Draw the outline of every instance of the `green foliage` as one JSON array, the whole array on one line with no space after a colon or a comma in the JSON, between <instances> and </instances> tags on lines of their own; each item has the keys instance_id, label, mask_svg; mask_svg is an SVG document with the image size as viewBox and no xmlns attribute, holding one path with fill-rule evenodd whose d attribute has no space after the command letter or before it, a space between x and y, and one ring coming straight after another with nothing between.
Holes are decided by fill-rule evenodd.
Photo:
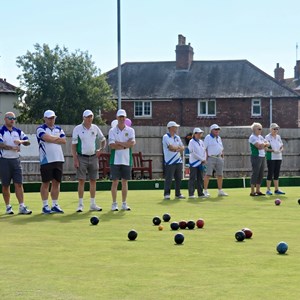
<instances>
[{"instance_id":1,"label":"green foliage","mask_svg":"<svg viewBox=\"0 0 300 300\"><path fill-rule=\"evenodd\" d=\"M22 102L19 103L18 108L21 112L18 122L35 123L43 117L43 112L48 109L54 110L58 117L58 124L76 124L82 121L82 112L86 109L91 109L94 113L96 117L96 123L102 122L97 117L99 110L105 110L107 111L115 109L115 103L109 100L112 91L106 81L105 77L95 65L88 53L77 50L73 53L69 53L68 49L64 47L62 49L57 46L51 50L47 44L40 45L35 43L34 48L34 52L27 51L26 54L17 58L17 66L22 69L22 73L18 78L22 86L26 91Z\"/></svg>"}]
</instances>

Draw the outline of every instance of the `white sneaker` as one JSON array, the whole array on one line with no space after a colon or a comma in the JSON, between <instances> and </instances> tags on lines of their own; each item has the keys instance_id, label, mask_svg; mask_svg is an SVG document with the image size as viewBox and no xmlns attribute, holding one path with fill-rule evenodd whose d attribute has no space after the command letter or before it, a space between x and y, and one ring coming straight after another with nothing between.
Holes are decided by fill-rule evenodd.
<instances>
[{"instance_id":1,"label":"white sneaker","mask_svg":"<svg viewBox=\"0 0 300 300\"><path fill-rule=\"evenodd\" d=\"M11 204L10 206L6 208L6 214L14 214Z\"/></svg>"},{"instance_id":2,"label":"white sneaker","mask_svg":"<svg viewBox=\"0 0 300 300\"><path fill-rule=\"evenodd\" d=\"M84 206L81 204L79 204L77 209L76 212L83 212Z\"/></svg>"},{"instance_id":3,"label":"white sneaker","mask_svg":"<svg viewBox=\"0 0 300 300\"><path fill-rule=\"evenodd\" d=\"M229 195L222 190L219 190L218 195L219 196L227 196Z\"/></svg>"},{"instance_id":4,"label":"white sneaker","mask_svg":"<svg viewBox=\"0 0 300 300\"><path fill-rule=\"evenodd\" d=\"M176 196L176 199L185 199L185 196L181 194L178 196Z\"/></svg>"},{"instance_id":5,"label":"white sneaker","mask_svg":"<svg viewBox=\"0 0 300 300\"><path fill-rule=\"evenodd\" d=\"M117 202L113 202L112 205L112 206L111 210L114 211L118 211L118 206Z\"/></svg>"},{"instance_id":6,"label":"white sneaker","mask_svg":"<svg viewBox=\"0 0 300 300\"><path fill-rule=\"evenodd\" d=\"M166 200L170 200L170 194L169 196L168 194L164 196L165 201Z\"/></svg>"},{"instance_id":7,"label":"white sneaker","mask_svg":"<svg viewBox=\"0 0 300 300\"><path fill-rule=\"evenodd\" d=\"M195 199L196 198L195 195L192 195L187 198L191 199Z\"/></svg>"},{"instance_id":8,"label":"white sneaker","mask_svg":"<svg viewBox=\"0 0 300 300\"><path fill-rule=\"evenodd\" d=\"M129 206L128 207L126 202L123 202L122 205L122 210L130 211L131 209Z\"/></svg>"},{"instance_id":9,"label":"white sneaker","mask_svg":"<svg viewBox=\"0 0 300 300\"><path fill-rule=\"evenodd\" d=\"M204 197L206 198L210 197L210 194L206 191L204 191Z\"/></svg>"},{"instance_id":10,"label":"white sneaker","mask_svg":"<svg viewBox=\"0 0 300 300\"><path fill-rule=\"evenodd\" d=\"M93 204L91 205L90 206L90 211L102 211L102 208L96 205L97 204Z\"/></svg>"}]
</instances>

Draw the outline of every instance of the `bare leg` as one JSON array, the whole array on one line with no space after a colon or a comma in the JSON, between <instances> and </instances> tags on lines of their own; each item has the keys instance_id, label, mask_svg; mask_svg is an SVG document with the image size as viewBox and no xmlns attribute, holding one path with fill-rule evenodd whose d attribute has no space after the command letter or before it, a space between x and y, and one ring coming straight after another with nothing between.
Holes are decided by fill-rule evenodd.
<instances>
[{"instance_id":1,"label":"bare leg","mask_svg":"<svg viewBox=\"0 0 300 300\"><path fill-rule=\"evenodd\" d=\"M10 201L10 186L2 186L2 192L4 201L6 205L9 205Z\"/></svg>"},{"instance_id":2,"label":"bare leg","mask_svg":"<svg viewBox=\"0 0 300 300\"><path fill-rule=\"evenodd\" d=\"M40 192L42 200L47 200L48 198L49 192L49 188L50 182L42 182L40 190Z\"/></svg>"},{"instance_id":3,"label":"bare leg","mask_svg":"<svg viewBox=\"0 0 300 300\"><path fill-rule=\"evenodd\" d=\"M217 185L219 190L221 190L222 189L223 177L221 176L217 176Z\"/></svg>"},{"instance_id":4,"label":"bare leg","mask_svg":"<svg viewBox=\"0 0 300 300\"><path fill-rule=\"evenodd\" d=\"M59 182L54 179L52 180L51 191L51 196L52 200L58 200L58 198L60 190L60 182Z\"/></svg>"},{"instance_id":5,"label":"bare leg","mask_svg":"<svg viewBox=\"0 0 300 300\"><path fill-rule=\"evenodd\" d=\"M20 204L24 203L24 194L23 185L20 183L16 183L14 184L15 188L15 193L19 203Z\"/></svg>"},{"instance_id":6,"label":"bare leg","mask_svg":"<svg viewBox=\"0 0 300 300\"><path fill-rule=\"evenodd\" d=\"M128 181L124 179L122 179L122 201L125 202L126 202L128 190Z\"/></svg>"},{"instance_id":7,"label":"bare leg","mask_svg":"<svg viewBox=\"0 0 300 300\"><path fill-rule=\"evenodd\" d=\"M83 179L79 179L78 182L78 196L79 198L83 198L84 192L84 188L85 180Z\"/></svg>"},{"instance_id":8,"label":"bare leg","mask_svg":"<svg viewBox=\"0 0 300 300\"><path fill-rule=\"evenodd\" d=\"M91 178L90 183L90 198L95 198L96 192L96 180L93 179L93 181Z\"/></svg>"},{"instance_id":9,"label":"bare leg","mask_svg":"<svg viewBox=\"0 0 300 300\"><path fill-rule=\"evenodd\" d=\"M117 198L117 191L119 180L113 180L111 188L112 201L115 202L116 202Z\"/></svg>"},{"instance_id":10,"label":"bare leg","mask_svg":"<svg viewBox=\"0 0 300 300\"><path fill-rule=\"evenodd\" d=\"M209 181L211 176L205 175L204 180L204 189L207 190L208 188Z\"/></svg>"}]
</instances>

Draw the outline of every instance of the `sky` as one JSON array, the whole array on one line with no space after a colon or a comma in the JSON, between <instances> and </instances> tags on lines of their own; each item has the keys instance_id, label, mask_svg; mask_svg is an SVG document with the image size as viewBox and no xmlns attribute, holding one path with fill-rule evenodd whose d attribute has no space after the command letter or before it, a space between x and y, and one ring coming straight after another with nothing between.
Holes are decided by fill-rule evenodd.
<instances>
[{"instance_id":1,"label":"sky","mask_svg":"<svg viewBox=\"0 0 300 300\"><path fill-rule=\"evenodd\" d=\"M294 0L183 0L120 0L121 6L121 62L162 61L175 61L175 49L178 42L178 34L182 34L194 49L194 60L231 60L246 59L268 74L274 77L274 70L278 62L285 70L285 78L293 77L296 58L300 59L300 0ZM118 62L117 55L117 0L0 0L0 21L1 26L0 47L0 78L5 78L9 83L19 86L18 76L23 71L16 66L16 58L34 50L33 44L48 44L52 49L57 45L61 47L66 46L71 53L78 49L89 53L98 68L104 73L116 67ZM298 55L296 49L297 42L299 44Z\"/></svg>"}]
</instances>

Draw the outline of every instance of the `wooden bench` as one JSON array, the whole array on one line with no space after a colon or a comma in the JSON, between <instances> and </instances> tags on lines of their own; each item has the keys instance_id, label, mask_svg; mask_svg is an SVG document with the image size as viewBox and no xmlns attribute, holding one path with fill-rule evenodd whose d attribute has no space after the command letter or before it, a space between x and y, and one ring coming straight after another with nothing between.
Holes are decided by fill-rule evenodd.
<instances>
[{"instance_id":1,"label":"wooden bench","mask_svg":"<svg viewBox=\"0 0 300 300\"><path fill-rule=\"evenodd\" d=\"M152 159L144 159L141 151L137 153L133 153L132 155L133 161L132 174L132 178L136 178L135 173L140 172L141 174L141 179L143 179L145 175L143 174L148 173L149 175L149 179L152 179Z\"/></svg>"},{"instance_id":2,"label":"wooden bench","mask_svg":"<svg viewBox=\"0 0 300 300\"><path fill-rule=\"evenodd\" d=\"M150 159L144 159L141 152L137 152L139 153L133 153L132 156L133 161L132 174L132 178L137 178L136 173L140 173L141 174L141 178L142 180L145 176L145 172L149 174L149 179L152 179L152 160ZM110 159L110 153L101 153L99 157L99 177L102 178L108 177L110 173L110 167L109 163Z\"/></svg>"},{"instance_id":3,"label":"wooden bench","mask_svg":"<svg viewBox=\"0 0 300 300\"><path fill-rule=\"evenodd\" d=\"M102 178L109 177L110 171L110 167L109 163L110 159L110 153L101 153L99 157L99 177Z\"/></svg>"}]
</instances>

